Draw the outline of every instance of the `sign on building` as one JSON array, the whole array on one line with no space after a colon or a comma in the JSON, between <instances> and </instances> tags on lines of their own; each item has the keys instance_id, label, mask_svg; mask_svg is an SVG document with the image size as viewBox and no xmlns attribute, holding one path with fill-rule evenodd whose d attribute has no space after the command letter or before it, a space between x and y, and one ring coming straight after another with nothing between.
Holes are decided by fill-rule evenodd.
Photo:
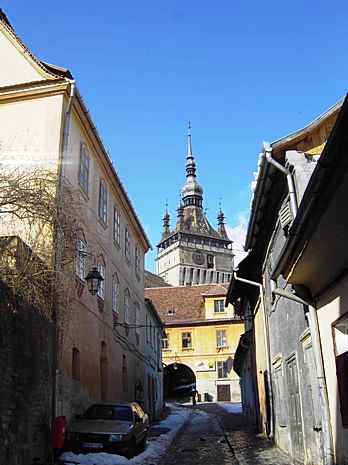
<instances>
[{"instance_id":1,"label":"sign on building","mask_svg":"<svg viewBox=\"0 0 348 465\"><path fill-rule=\"evenodd\" d=\"M213 361L198 361L200 362L196 362L196 372L205 371L215 371L215 362Z\"/></svg>"}]
</instances>

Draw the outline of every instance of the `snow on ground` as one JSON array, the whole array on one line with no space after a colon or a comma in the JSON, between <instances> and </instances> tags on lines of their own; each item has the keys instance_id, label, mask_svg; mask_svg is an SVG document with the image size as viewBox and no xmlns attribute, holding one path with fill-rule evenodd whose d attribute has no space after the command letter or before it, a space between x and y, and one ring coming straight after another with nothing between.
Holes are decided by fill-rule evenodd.
<instances>
[{"instance_id":1,"label":"snow on ground","mask_svg":"<svg viewBox=\"0 0 348 465\"><path fill-rule=\"evenodd\" d=\"M60 459L63 464L94 465L150 465L156 463L161 456L165 453L178 431L188 418L190 413L174 406L170 404L171 413L162 421L152 427L152 429L161 428L168 428L170 431L157 437L149 437L145 451L131 459L119 455L104 453L96 453L80 454L76 455L71 452L66 452L61 455Z\"/></svg>"},{"instance_id":2,"label":"snow on ground","mask_svg":"<svg viewBox=\"0 0 348 465\"><path fill-rule=\"evenodd\" d=\"M241 403L229 402L218 402L218 406L223 408L226 410L230 413L242 413L242 405Z\"/></svg>"}]
</instances>

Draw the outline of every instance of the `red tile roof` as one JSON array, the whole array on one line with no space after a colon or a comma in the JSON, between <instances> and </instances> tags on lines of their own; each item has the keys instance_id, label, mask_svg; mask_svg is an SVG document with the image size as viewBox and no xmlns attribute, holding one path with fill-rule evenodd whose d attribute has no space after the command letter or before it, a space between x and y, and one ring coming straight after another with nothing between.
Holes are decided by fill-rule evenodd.
<instances>
[{"instance_id":1,"label":"red tile roof","mask_svg":"<svg viewBox=\"0 0 348 465\"><path fill-rule=\"evenodd\" d=\"M153 302L162 320L166 323L181 321L194 321L205 320L204 296L218 296L225 297L227 293L227 289L224 285L212 284L207 284L203 285L170 287L150 288L145 289L145 296ZM168 314L168 310L174 311L172 315Z\"/></svg>"}]
</instances>

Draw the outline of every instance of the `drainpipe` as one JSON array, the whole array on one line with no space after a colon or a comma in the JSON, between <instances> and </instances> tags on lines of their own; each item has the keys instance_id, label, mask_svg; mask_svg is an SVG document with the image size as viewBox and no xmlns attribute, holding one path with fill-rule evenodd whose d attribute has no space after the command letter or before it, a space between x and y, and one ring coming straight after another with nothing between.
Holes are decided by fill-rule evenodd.
<instances>
[{"instance_id":1,"label":"drainpipe","mask_svg":"<svg viewBox=\"0 0 348 465\"><path fill-rule=\"evenodd\" d=\"M309 316L308 320L311 334L311 338L314 355L317 374L317 379L322 407L322 412L324 444L324 455L325 465L334 465L333 438L332 440L329 403L326 382L324 373L324 369L320 337L317 313L313 302L309 300L305 300L293 293L277 287L273 292L277 295L307 306L309 310Z\"/></svg>"},{"instance_id":2,"label":"drainpipe","mask_svg":"<svg viewBox=\"0 0 348 465\"><path fill-rule=\"evenodd\" d=\"M274 435L274 417L273 398L273 394L271 372L271 362L269 345L268 328L265 306L263 287L262 284L253 281L238 277L235 269L234 271L234 279L236 280L259 288L261 304L262 313L263 317L263 329L265 341L266 362L267 374L267 380L269 388L269 398L270 414L270 418L269 439L273 439Z\"/></svg>"},{"instance_id":3,"label":"drainpipe","mask_svg":"<svg viewBox=\"0 0 348 465\"><path fill-rule=\"evenodd\" d=\"M273 149L269 143L264 141L263 144L263 148L266 160L285 175L286 175L287 179L289 193L291 209L293 217L294 218L296 217L298 209L297 198L294 182L293 176L291 172L286 168L275 160L273 159L272 154Z\"/></svg>"},{"instance_id":4,"label":"drainpipe","mask_svg":"<svg viewBox=\"0 0 348 465\"><path fill-rule=\"evenodd\" d=\"M56 290L55 291L53 296L52 313L52 339L53 343L52 360L53 379L52 386L52 420L57 416L57 406L59 382L58 359L58 353L59 335L58 324L59 304L57 299ZM58 203L62 195L63 179L64 179L69 135L70 121L73 100L75 93L75 80L69 80L70 84L70 94L64 120L63 128L62 147L59 162L57 194ZM59 225L58 225L55 232L55 253L54 260L55 282L56 289L59 287L60 279L60 270L61 262L60 257L61 249L61 231Z\"/></svg>"}]
</instances>

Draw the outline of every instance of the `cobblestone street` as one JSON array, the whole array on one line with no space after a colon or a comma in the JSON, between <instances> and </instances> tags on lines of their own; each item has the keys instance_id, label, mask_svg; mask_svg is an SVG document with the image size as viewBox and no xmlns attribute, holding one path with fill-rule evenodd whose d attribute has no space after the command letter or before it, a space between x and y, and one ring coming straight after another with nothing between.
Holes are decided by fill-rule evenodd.
<instances>
[{"instance_id":1,"label":"cobblestone street","mask_svg":"<svg viewBox=\"0 0 348 465\"><path fill-rule=\"evenodd\" d=\"M263 436L257 435L254 429L246 425L241 414L228 412L217 403L207 403L188 408L192 414L187 422L178 434L167 453L160 461L158 465L187 465L207 463L211 465L222 465L226 464L237 465L299 465L287 456ZM207 415L198 415L199 411L204 411Z\"/></svg>"}]
</instances>

